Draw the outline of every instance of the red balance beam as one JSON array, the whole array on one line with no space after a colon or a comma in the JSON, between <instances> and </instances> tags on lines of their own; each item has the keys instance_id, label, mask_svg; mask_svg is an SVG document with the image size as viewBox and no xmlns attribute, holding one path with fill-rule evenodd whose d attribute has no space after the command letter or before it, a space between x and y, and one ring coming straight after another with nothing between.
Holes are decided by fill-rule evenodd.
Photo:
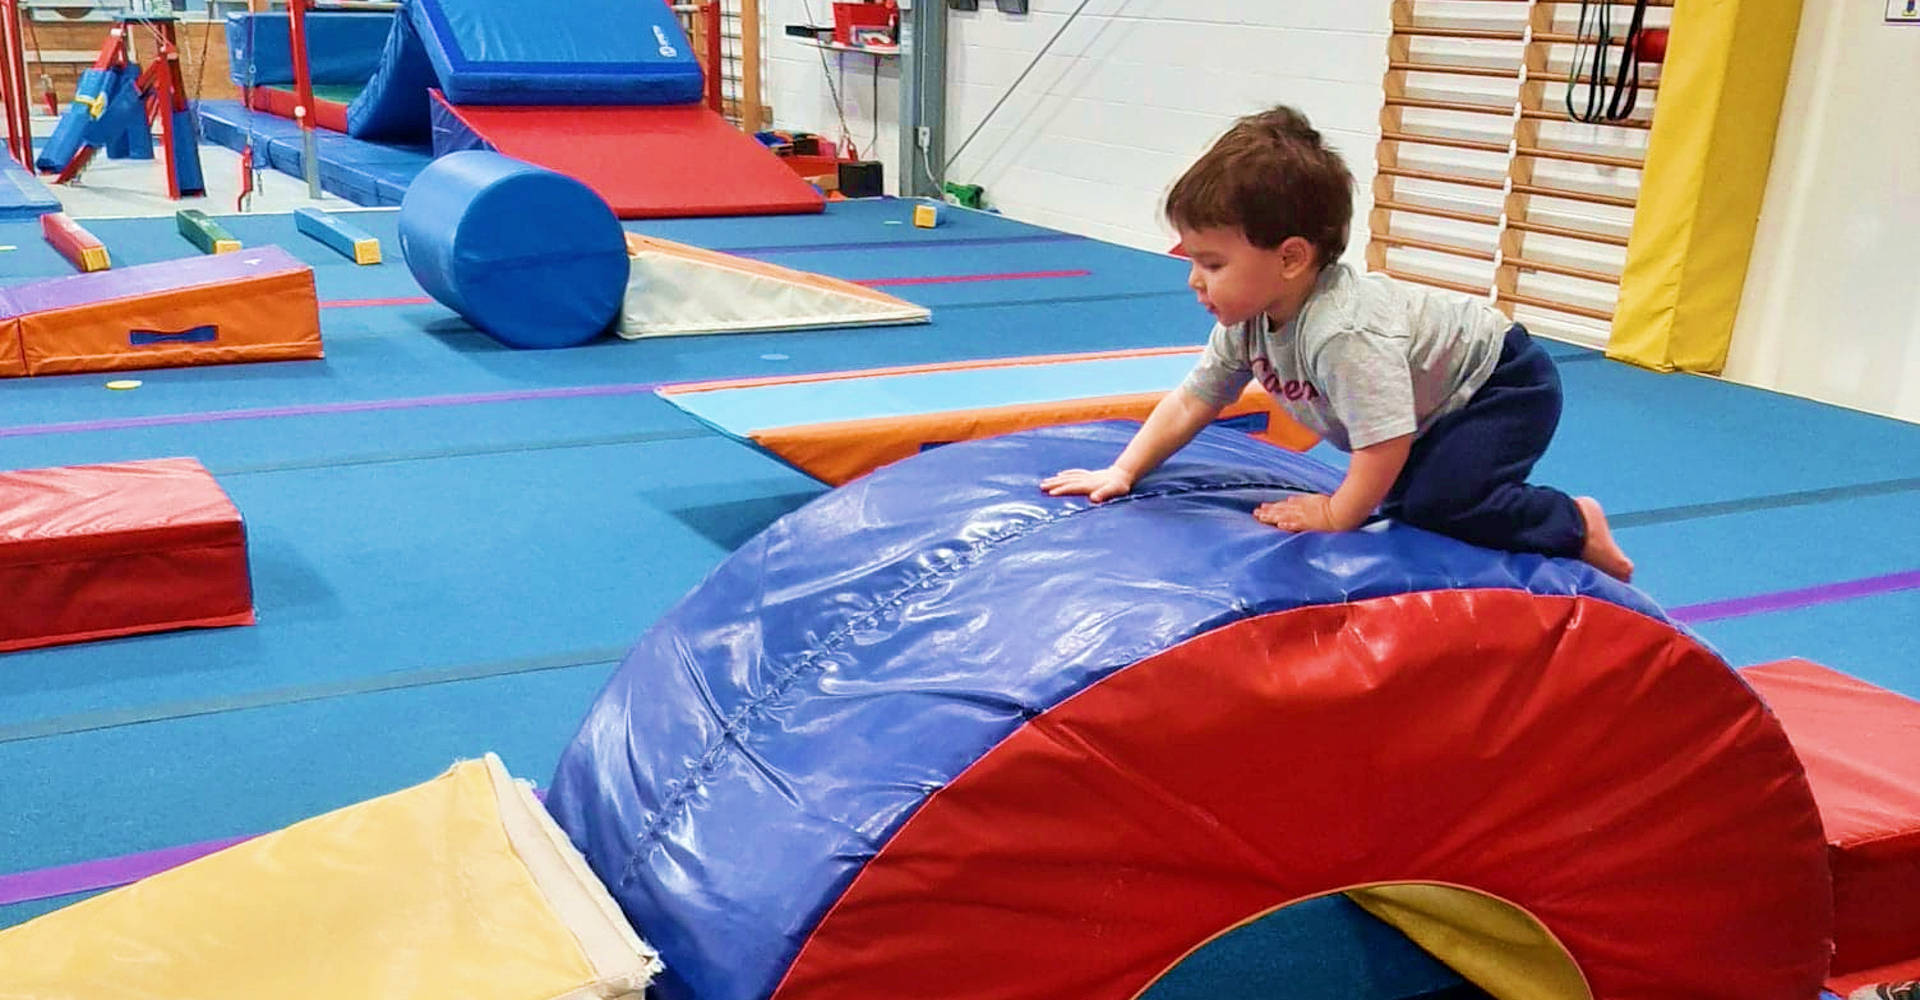
<instances>
[{"instance_id":1,"label":"red balance beam","mask_svg":"<svg viewBox=\"0 0 1920 1000\"><path fill-rule=\"evenodd\" d=\"M110 266L110 259L106 248L101 241L64 213L51 213L40 216L44 239L77 269L83 272L106 271Z\"/></svg>"}]
</instances>

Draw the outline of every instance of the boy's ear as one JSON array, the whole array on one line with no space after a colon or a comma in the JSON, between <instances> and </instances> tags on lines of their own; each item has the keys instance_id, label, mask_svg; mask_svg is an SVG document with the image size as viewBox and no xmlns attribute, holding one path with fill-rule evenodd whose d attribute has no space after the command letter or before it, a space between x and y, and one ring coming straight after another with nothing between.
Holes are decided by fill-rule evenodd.
<instances>
[{"instance_id":1,"label":"boy's ear","mask_svg":"<svg viewBox=\"0 0 1920 1000\"><path fill-rule=\"evenodd\" d=\"M1289 278L1296 277L1303 273L1316 269L1318 265L1318 252L1311 242L1300 236L1290 236L1279 246L1282 268Z\"/></svg>"}]
</instances>

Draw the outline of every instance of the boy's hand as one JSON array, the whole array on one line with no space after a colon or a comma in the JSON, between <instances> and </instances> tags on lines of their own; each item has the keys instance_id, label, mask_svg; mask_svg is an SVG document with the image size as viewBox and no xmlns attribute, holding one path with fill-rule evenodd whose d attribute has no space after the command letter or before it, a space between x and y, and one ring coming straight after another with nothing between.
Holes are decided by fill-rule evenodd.
<instances>
[{"instance_id":1,"label":"boy's hand","mask_svg":"<svg viewBox=\"0 0 1920 1000\"><path fill-rule=\"evenodd\" d=\"M1133 477L1116 466L1098 470L1078 469L1064 470L1042 481L1042 489L1051 496L1086 495L1094 504L1127 494L1133 486Z\"/></svg>"},{"instance_id":2,"label":"boy's hand","mask_svg":"<svg viewBox=\"0 0 1920 1000\"><path fill-rule=\"evenodd\" d=\"M1254 517L1263 523L1291 532L1323 532L1339 530L1332 513L1330 496L1319 494L1296 494L1283 500L1262 504L1254 510Z\"/></svg>"}]
</instances>

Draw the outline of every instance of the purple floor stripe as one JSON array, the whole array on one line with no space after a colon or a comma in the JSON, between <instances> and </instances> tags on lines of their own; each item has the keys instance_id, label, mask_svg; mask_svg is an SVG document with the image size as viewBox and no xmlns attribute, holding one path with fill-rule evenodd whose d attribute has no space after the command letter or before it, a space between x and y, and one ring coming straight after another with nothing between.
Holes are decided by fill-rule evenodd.
<instances>
[{"instance_id":1,"label":"purple floor stripe","mask_svg":"<svg viewBox=\"0 0 1920 1000\"><path fill-rule=\"evenodd\" d=\"M312 404L197 413L157 415L8 427L0 427L0 439L81 433L265 419L554 399L649 394L666 383L627 383L607 385L520 390L392 399Z\"/></svg>"},{"instance_id":2,"label":"purple floor stripe","mask_svg":"<svg viewBox=\"0 0 1920 1000\"><path fill-rule=\"evenodd\" d=\"M241 836L12 874L0 875L0 906L122 886L187 863L254 838ZM543 787L534 789L535 796L544 804L547 792Z\"/></svg>"},{"instance_id":3,"label":"purple floor stripe","mask_svg":"<svg viewBox=\"0 0 1920 1000\"><path fill-rule=\"evenodd\" d=\"M1920 588L1920 569L1805 588L1670 608L1669 614L1676 621L1691 624L1791 610L1911 589Z\"/></svg>"},{"instance_id":4,"label":"purple floor stripe","mask_svg":"<svg viewBox=\"0 0 1920 1000\"><path fill-rule=\"evenodd\" d=\"M237 837L6 875L0 875L0 906L121 886L178 866L250 839L246 837Z\"/></svg>"}]
</instances>

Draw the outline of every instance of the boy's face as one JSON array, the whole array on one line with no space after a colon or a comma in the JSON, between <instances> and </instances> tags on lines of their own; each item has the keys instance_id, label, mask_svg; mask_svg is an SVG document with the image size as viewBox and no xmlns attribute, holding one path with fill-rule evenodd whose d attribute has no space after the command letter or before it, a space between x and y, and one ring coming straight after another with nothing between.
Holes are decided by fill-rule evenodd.
<instances>
[{"instance_id":1,"label":"boy's face","mask_svg":"<svg viewBox=\"0 0 1920 1000\"><path fill-rule=\"evenodd\" d=\"M1281 321L1291 318L1289 305L1305 283L1310 285L1316 272L1314 248L1303 238L1291 237L1273 249L1253 246L1238 227L1211 227L1196 229L1177 227L1181 243L1191 260L1189 283L1201 304L1223 325L1231 326L1244 322L1265 311Z\"/></svg>"}]
</instances>

